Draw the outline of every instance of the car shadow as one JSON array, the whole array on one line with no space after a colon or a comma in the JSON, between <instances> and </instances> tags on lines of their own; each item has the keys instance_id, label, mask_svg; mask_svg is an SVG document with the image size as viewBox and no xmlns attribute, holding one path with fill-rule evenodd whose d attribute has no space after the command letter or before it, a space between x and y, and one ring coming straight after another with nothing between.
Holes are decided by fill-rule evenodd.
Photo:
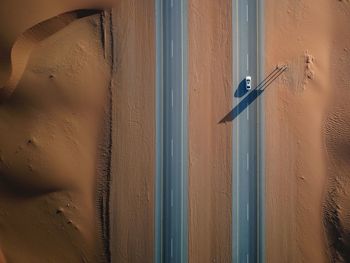
<instances>
[{"instance_id":1,"label":"car shadow","mask_svg":"<svg viewBox=\"0 0 350 263\"><path fill-rule=\"evenodd\" d=\"M239 84L239 85L234 94L234 97L238 98L242 97L248 93L248 90L246 88L246 81L244 78Z\"/></svg>"}]
</instances>

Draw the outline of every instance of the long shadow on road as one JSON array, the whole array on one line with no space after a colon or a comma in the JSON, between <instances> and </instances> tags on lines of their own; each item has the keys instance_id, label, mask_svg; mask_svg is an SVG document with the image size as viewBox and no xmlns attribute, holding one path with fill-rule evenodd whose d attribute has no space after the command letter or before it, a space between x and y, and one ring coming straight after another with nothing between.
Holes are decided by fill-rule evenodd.
<instances>
[{"instance_id":1,"label":"long shadow on road","mask_svg":"<svg viewBox=\"0 0 350 263\"><path fill-rule=\"evenodd\" d=\"M219 123L224 123L232 121L237 118L238 115L242 112L253 102L264 92L266 88L270 85L288 68L285 64L284 66L280 67L276 67L269 75L252 90L251 91L245 98L241 100L239 104L233 108L233 110L228 113ZM242 97L248 92L246 89L245 84L245 80L242 80L239 85L235 92L234 96L237 97Z\"/></svg>"}]
</instances>

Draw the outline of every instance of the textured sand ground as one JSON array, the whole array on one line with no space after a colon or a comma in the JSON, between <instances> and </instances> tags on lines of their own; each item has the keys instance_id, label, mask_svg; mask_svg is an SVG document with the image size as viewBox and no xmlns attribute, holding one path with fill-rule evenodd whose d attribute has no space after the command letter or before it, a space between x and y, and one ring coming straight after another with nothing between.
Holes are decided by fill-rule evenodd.
<instances>
[{"instance_id":1,"label":"textured sand ground","mask_svg":"<svg viewBox=\"0 0 350 263\"><path fill-rule=\"evenodd\" d=\"M332 262L350 262L350 181L349 177L350 169L350 128L349 124L350 118L350 46L350 2L345 0L343 1L333 1L331 8L333 21L332 40L332 47L330 51L330 69L332 94L329 108L327 114L327 118L324 127L324 135L327 158L327 168L328 182L326 190L326 201L324 211L325 224L327 232L329 251Z\"/></svg>"},{"instance_id":2,"label":"textured sand ground","mask_svg":"<svg viewBox=\"0 0 350 263\"><path fill-rule=\"evenodd\" d=\"M112 120L112 177L110 206L111 210L111 248L112 262L139 263L150 263L154 261L154 218L155 160L155 43L155 0L128 0L130 1L117 1L113 12L115 59L114 66L115 70L112 88L113 109Z\"/></svg>"},{"instance_id":3,"label":"textured sand ground","mask_svg":"<svg viewBox=\"0 0 350 263\"><path fill-rule=\"evenodd\" d=\"M113 114L112 141L112 165L111 234L110 253L116 262L153 262L154 240L155 112L155 49L154 0L118 2L113 14L114 43L107 29L102 27L100 14L75 21L74 15L60 21L41 35L40 27L29 32L30 43L30 54L17 65L24 66L14 82L11 97L0 104L0 262L38 262L38 258L55 262L103 262L104 217L100 221L101 209L106 209L106 200L99 197L104 188L95 189L100 177L106 175L106 164L100 150L107 154L102 136L105 131L103 115L108 117L109 56L115 55L112 89ZM350 94L350 4L349 0L266 0L266 76L279 64L287 64L289 69L266 90L267 230L267 262L350 262L350 182L349 178ZM189 249L189 262L231 262L231 219L232 125L218 123L232 108L231 0L189 0ZM20 24L9 31L0 25L0 36L7 41L0 48L0 58L9 59L14 41L27 36L23 33L34 25L61 13L50 9L39 17L28 17L29 24ZM1 64L0 86L11 79L11 62ZM18 48L29 46L19 41ZM114 45L113 51L105 48L110 44Z\"/></svg>"},{"instance_id":4,"label":"textured sand ground","mask_svg":"<svg viewBox=\"0 0 350 263\"><path fill-rule=\"evenodd\" d=\"M41 262L50 259L50 262L103 262L106 256L117 262L153 262L154 211L155 143L155 66L154 1L80 1L52 1L47 5L47 1L35 0L25 2L15 1L1 1L0 52L0 83L2 100L0 106L0 131L2 135L0 142L0 228L1 262L3 255L10 262ZM100 8L109 6L112 2L116 5L112 15L108 12L92 16L90 12L75 12L57 17L62 13L80 8ZM110 209L106 189L108 178L112 179ZM112 156L112 173L109 177L109 160ZM21 5L17 19L11 17ZM108 128L112 120L112 135ZM107 236L113 237L109 246ZM114 71L111 83L111 65ZM80 15L89 13L86 19ZM110 218L105 216L110 211ZM113 149L108 148L112 142Z\"/></svg>"},{"instance_id":5,"label":"textured sand ground","mask_svg":"<svg viewBox=\"0 0 350 263\"><path fill-rule=\"evenodd\" d=\"M101 9L110 7L115 2L112 0L56 0L51 1L41 0L31 0L27 1L17 0L4 0L0 2L0 47L0 57L2 61L0 65L0 87L3 88L14 83L8 83L8 79L13 75L16 64L25 65L27 62L28 58L20 58L23 61L13 60L13 50L14 44L22 34L31 28L43 22L65 13L78 10L87 9ZM40 32L45 35L45 30Z\"/></svg>"},{"instance_id":6,"label":"textured sand ground","mask_svg":"<svg viewBox=\"0 0 350 263\"><path fill-rule=\"evenodd\" d=\"M232 108L232 54L231 27L232 21L230 0L189 0L189 9L189 118L188 124L189 140L189 262L231 262L231 203L232 145L232 123L220 124L218 123Z\"/></svg>"},{"instance_id":7,"label":"textured sand ground","mask_svg":"<svg viewBox=\"0 0 350 263\"><path fill-rule=\"evenodd\" d=\"M266 93L266 117L267 203L267 262L348 262L345 251L349 251L347 236L349 217L348 195L349 189L347 175L348 159L347 144L349 137L347 122L350 108L347 100L349 84L349 55L348 51L350 38L349 29L349 1L328 0L284 1L266 0L266 75L278 64L288 64L288 69L282 77L269 87Z\"/></svg>"},{"instance_id":8,"label":"textured sand ground","mask_svg":"<svg viewBox=\"0 0 350 263\"><path fill-rule=\"evenodd\" d=\"M46 37L31 47L31 52L25 69L12 93L0 102L0 233L1 257L5 257L8 262L104 262L101 227L96 194L96 186L99 180L99 149L103 140L104 115L108 109L105 107L110 77L108 61L104 59L101 38L100 14L74 21ZM46 34L66 20L57 19L46 27L43 23L34 35Z\"/></svg>"}]
</instances>

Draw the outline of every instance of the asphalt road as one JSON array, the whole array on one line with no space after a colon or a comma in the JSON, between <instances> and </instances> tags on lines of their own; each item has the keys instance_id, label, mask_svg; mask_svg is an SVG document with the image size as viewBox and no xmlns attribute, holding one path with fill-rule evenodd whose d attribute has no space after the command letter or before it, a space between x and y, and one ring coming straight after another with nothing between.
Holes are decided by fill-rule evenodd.
<instances>
[{"instance_id":1,"label":"asphalt road","mask_svg":"<svg viewBox=\"0 0 350 263\"><path fill-rule=\"evenodd\" d=\"M156 235L156 262L167 262L172 263L187 262L187 159L187 66L185 62L187 55L187 0L171 0L165 1L157 0L157 138ZM259 257L263 249L261 245L261 221L260 216L264 210L260 207L262 183L259 177L261 169L261 135L261 115L259 97L254 95L254 89L262 78L260 53L261 47L259 36L261 25L257 22L261 20L259 6L263 5L263 0L233 0L233 74L234 92L233 131L233 215L232 240L233 262L237 263L246 262L262 262ZM249 74L252 78L252 91L246 93L244 79Z\"/></svg>"},{"instance_id":2,"label":"asphalt road","mask_svg":"<svg viewBox=\"0 0 350 263\"><path fill-rule=\"evenodd\" d=\"M188 160L187 151L187 48L187 0L169 0L165 1L157 0L157 94L161 94L157 99L157 157L158 161L157 168L157 200L163 200L157 203L156 214L156 262L165 262L170 263L187 262L187 244L188 240L187 229L187 164Z\"/></svg>"},{"instance_id":3,"label":"asphalt road","mask_svg":"<svg viewBox=\"0 0 350 263\"><path fill-rule=\"evenodd\" d=\"M259 254L258 250L259 242L259 184L258 176L259 166L258 153L259 149L258 145L259 131L260 127L258 126L259 114L258 96L254 96L255 88L258 84L260 78L259 73L259 65L261 62L259 58L259 27L258 23L259 19L258 0L233 0L233 52L234 56L233 61L234 104L236 114L233 119L233 197L233 262L258 262ZM248 92L245 88L245 76L252 76L252 90Z\"/></svg>"}]
</instances>

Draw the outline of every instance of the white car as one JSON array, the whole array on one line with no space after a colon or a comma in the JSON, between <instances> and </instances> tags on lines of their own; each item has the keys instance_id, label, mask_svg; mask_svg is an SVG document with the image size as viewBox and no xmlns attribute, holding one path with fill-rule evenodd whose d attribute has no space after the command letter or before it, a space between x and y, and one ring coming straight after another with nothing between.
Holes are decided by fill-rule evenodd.
<instances>
[{"instance_id":1,"label":"white car","mask_svg":"<svg viewBox=\"0 0 350 263\"><path fill-rule=\"evenodd\" d=\"M245 80L246 84L246 88L247 90L251 90L251 76L246 76Z\"/></svg>"}]
</instances>

